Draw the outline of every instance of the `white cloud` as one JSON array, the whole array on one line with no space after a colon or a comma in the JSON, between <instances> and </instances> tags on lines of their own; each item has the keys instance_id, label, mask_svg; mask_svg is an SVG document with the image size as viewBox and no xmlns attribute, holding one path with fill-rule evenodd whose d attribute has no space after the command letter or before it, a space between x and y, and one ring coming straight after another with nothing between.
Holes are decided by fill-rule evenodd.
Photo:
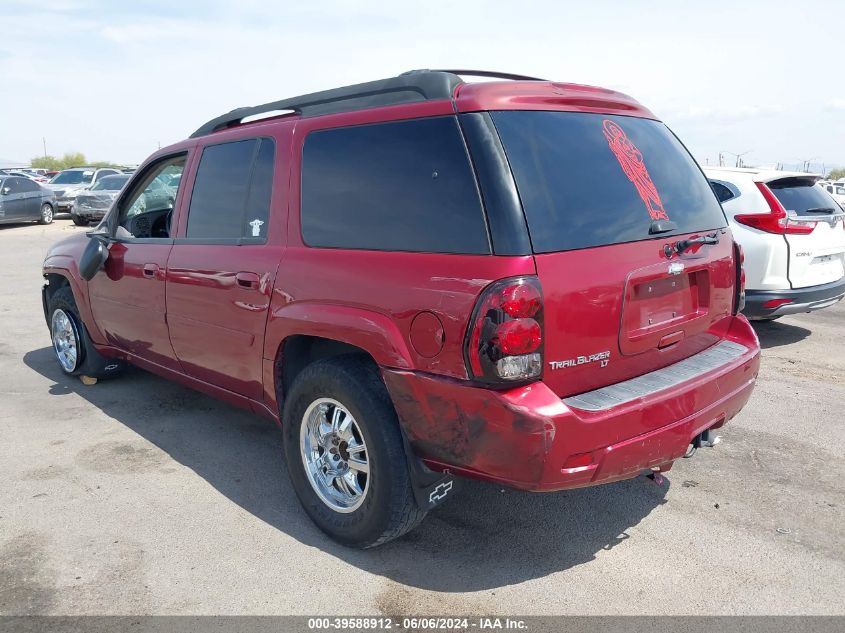
<instances>
[{"instance_id":1,"label":"white cloud","mask_svg":"<svg viewBox=\"0 0 845 633\"><path fill-rule=\"evenodd\" d=\"M667 2L534 2L530 4L476 0L418 3L353 0L275 4L260 0L228 2L153 2L127 4L102 1L15 0L0 7L3 38L0 42L0 70L14 97L0 100L0 131L5 155L28 157L41 153L41 137L46 135L50 152L83 151L91 158L139 162L160 143L177 142L206 120L234 107L381 77L420 67L466 67L509 71L619 89L635 97L673 126L688 146L699 156L713 155L725 147L756 147L774 161L807 154L845 163L842 99L818 99L827 74L801 57L784 53L783 40L795 50L812 49L819 59L838 57L841 38L830 21L818 21L825 9L810 2L787 22L763 0L740 3L711 2L704 6Z\"/></svg>"}]
</instances>

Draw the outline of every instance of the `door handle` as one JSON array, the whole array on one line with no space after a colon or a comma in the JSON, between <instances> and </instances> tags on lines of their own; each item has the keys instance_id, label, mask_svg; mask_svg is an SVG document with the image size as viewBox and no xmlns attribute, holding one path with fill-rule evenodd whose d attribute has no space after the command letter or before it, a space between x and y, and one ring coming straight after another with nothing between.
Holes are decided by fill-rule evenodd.
<instances>
[{"instance_id":1,"label":"door handle","mask_svg":"<svg viewBox=\"0 0 845 633\"><path fill-rule=\"evenodd\" d=\"M238 272L236 275L236 282L239 287L250 289L259 289L260 279L259 274L252 272Z\"/></svg>"},{"instance_id":2,"label":"door handle","mask_svg":"<svg viewBox=\"0 0 845 633\"><path fill-rule=\"evenodd\" d=\"M152 263L148 263L143 265L143 273L145 277L150 278L156 278L160 270L159 265Z\"/></svg>"}]
</instances>

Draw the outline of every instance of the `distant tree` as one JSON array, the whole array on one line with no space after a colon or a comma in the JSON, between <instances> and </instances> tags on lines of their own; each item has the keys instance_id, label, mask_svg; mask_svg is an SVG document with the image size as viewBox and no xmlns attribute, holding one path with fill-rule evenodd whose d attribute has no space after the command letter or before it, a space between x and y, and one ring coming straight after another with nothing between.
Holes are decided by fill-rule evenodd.
<instances>
[{"instance_id":1,"label":"distant tree","mask_svg":"<svg viewBox=\"0 0 845 633\"><path fill-rule=\"evenodd\" d=\"M30 163L33 168L41 168L51 170L63 170L62 161L52 156L49 156L37 157L31 159Z\"/></svg>"},{"instance_id":2,"label":"distant tree","mask_svg":"<svg viewBox=\"0 0 845 633\"><path fill-rule=\"evenodd\" d=\"M106 167L121 167L117 164L109 161L94 161L84 164L87 166L97 167L101 168Z\"/></svg>"},{"instance_id":3,"label":"distant tree","mask_svg":"<svg viewBox=\"0 0 845 633\"><path fill-rule=\"evenodd\" d=\"M103 167L113 167L118 166L114 163L109 161L100 161L88 162L83 154L76 151L71 153L65 153L63 157L59 158L51 156L36 157L31 159L30 163L33 168L41 168L58 171L69 168L82 166Z\"/></svg>"},{"instance_id":4,"label":"distant tree","mask_svg":"<svg viewBox=\"0 0 845 633\"><path fill-rule=\"evenodd\" d=\"M832 180L837 180L845 178L845 168L841 168L839 169L835 169L830 171L827 176L827 179Z\"/></svg>"}]
</instances>

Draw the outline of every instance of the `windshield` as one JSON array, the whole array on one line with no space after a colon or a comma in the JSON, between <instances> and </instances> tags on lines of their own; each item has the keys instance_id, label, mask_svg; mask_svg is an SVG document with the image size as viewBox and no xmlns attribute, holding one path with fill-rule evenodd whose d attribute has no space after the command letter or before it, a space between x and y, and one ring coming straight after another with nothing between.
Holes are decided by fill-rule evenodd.
<instances>
[{"instance_id":1,"label":"windshield","mask_svg":"<svg viewBox=\"0 0 845 633\"><path fill-rule=\"evenodd\" d=\"M817 214L825 212L832 213L839 211L837 203L824 190L815 186L814 178L788 177L766 183L788 214L800 216Z\"/></svg>"},{"instance_id":2,"label":"windshield","mask_svg":"<svg viewBox=\"0 0 845 633\"><path fill-rule=\"evenodd\" d=\"M129 179L129 176L117 175L115 176L108 176L104 177L91 188L92 191L106 190L111 191L116 191L121 189Z\"/></svg>"},{"instance_id":3,"label":"windshield","mask_svg":"<svg viewBox=\"0 0 845 633\"><path fill-rule=\"evenodd\" d=\"M93 176L93 171L71 170L59 172L50 182L50 184L74 184L91 183Z\"/></svg>"},{"instance_id":4,"label":"windshield","mask_svg":"<svg viewBox=\"0 0 845 633\"><path fill-rule=\"evenodd\" d=\"M664 239L666 235L706 231L724 227L726 220L716 197L695 161L668 128L660 122L632 117L566 112L527 111L501 111L491 113L512 169L528 223L534 251L540 253L568 250L658 238ZM656 219L676 224L676 230L657 236L648 232Z\"/></svg>"}]
</instances>

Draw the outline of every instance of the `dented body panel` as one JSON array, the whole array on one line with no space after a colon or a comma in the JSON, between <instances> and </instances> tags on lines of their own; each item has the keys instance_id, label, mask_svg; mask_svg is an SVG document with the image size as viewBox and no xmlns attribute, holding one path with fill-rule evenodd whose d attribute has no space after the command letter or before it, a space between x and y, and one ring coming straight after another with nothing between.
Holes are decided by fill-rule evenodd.
<instances>
[{"instance_id":1,"label":"dented body panel","mask_svg":"<svg viewBox=\"0 0 845 633\"><path fill-rule=\"evenodd\" d=\"M747 350L738 360L671 388L602 412L589 412L568 407L559 396L542 381L507 391L493 391L422 373L397 370L383 370L383 375L410 444L431 468L533 491L550 491L599 484L632 477L649 468L665 467L684 455L692 439L706 429L717 428L736 415L747 402L756 380L760 358L756 335L744 317L734 320L725 338L746 346ZM586 453L591 455L590 465L566 469L567 458Z\"/></svg>"}]
</instances>

